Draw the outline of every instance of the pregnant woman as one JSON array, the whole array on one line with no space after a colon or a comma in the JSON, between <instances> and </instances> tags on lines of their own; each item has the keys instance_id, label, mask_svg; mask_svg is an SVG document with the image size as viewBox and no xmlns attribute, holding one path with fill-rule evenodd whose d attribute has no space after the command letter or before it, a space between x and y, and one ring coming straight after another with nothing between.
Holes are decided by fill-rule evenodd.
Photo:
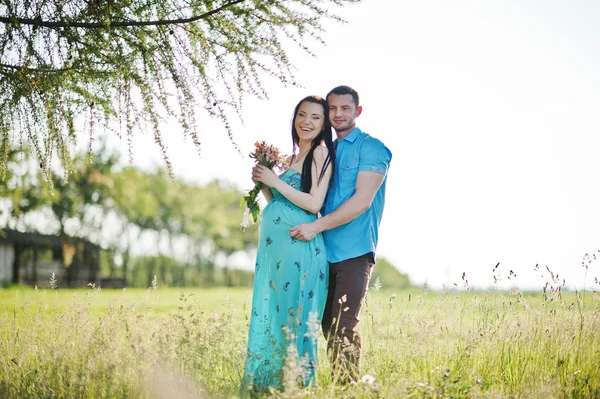
<instances>
[{"instance_id":1,"label":"pregnant woman","mask_svg":"<svg viewBox=\"0 0 600 399\"><path fill-rule=\"evenodd\" d=\"M335 163L332 139L332 130L326 100L317 96L310 96L301 100L295 107L292 126L293 154L287 160L287 169L279 176L265 166L258 165L253 168L252 181L264 183L262 191L268 203L263 211L259 226L259 241L256 263L246 363L242 390L256 393L268 391L269 387L281 389L283 385L283 368L287 361L300 365L297 380L306 385L314 383L314 368L317 363L317 336L327 296L328 276L328 266L322 234L308 242L292 239L289 232L292 227L316 220L324 201Z\"/></svg>"}]
</instances>

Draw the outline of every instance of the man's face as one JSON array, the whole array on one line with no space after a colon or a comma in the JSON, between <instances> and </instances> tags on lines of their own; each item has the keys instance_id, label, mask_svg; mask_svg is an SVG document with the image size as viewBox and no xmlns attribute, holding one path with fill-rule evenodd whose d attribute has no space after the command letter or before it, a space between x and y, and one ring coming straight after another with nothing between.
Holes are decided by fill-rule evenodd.
<instances>
[{"instance_id":1,"label":"man's face","mask_svg":"<svg viewBox=\"0 0 600 399\"><path fill-rule=\"evenodd\" d=\"M327 100L329 108L329 115L332 126L336 131L338 135L341 134L348 133L356 126L356 119L361 113L362 107L357 108L355 103L354 103L352 95L348 94L339 95L335 94L331 94Z\"/></svg>"}]
</instances>

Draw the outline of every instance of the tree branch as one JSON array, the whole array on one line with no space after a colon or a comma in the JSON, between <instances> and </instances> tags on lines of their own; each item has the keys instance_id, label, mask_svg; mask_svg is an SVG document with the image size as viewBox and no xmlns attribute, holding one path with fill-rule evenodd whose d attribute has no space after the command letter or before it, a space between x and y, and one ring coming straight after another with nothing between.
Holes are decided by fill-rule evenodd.
<instances>
[{"instance_id":1,"label":"tree branch","mask_svg":"<svg viewBox=\"0 0 600 399\"><path fill-rule=\"evenodd\" d=\"M120 27L143 26L160 26L169 25L188 24L203 19L220 12L234 5L247 0L234 0L215 9L193 17L168 20L144 21L125 21L95 22L74 22L52 21L44 21L40 19L23 18L0 16L0 22L7 24L15 23L23 25L29 25L42 27L63 28L74 27L95 29L99 28Z\"/></svg>"},{"instance_id":2,"label":"tree branch","mask_svg":"<svg viewBox=\"0 0 600 399\"><path fill-rule=\"evenodd\" d=\"M77 70L79 68L66 68L60 69L42 68L40 69L14 65L4 64L0 64L0 68L5 69L17 70L21 70L29 72L42 73L60 73L73 70Z\"/></svg>"},{"instance_id":3,"label":"tree branch","mask_svg":"<svg viewBox=\"0 0 600 399\"><path fill-rule=\"evenodd\" d=\"M78 66L74 66L67 68L60 68L56 69L50 68L34 68L22 66L5 64L0 64L0 75L7 76L14 76L14 72L7 72L10 71L20 71L27 72L33 74L60 74L71 71L80 71L84 68ZM110 72L97 69L87 71L97 75L106 75L110 74Z\"/></svg>"}]
</instances>

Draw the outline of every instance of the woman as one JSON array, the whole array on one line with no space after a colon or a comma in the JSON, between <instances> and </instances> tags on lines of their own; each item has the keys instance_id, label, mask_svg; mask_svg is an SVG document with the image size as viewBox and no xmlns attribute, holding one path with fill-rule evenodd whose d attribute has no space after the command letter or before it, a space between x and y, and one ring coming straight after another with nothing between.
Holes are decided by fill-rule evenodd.
<instances>
[{"instance_id":1,"label":"woman","mask_svg":"<svg viewBox=\"0 0 600 399\"><path fill-rule=\"evenodd\" d=\"M253 168L253 182L261 182L266 186L262 191L269 204L264 208L259 225L259 242L255 270L255 276L245 372L242 388L265 392L270 387L283 388L283 365L299 364L296 377L304 384L314 383L314 367L317 363L317 335L327 295L328 275L328 266L323 238L320 234L309 242L291 239L289 229L300 224L314 221L323 204L335 163L331 128L326 101L322 97L310 96L300 101L295 108L292 127L293 155L287 159L288 168L279 176L266 167L259 165Z\"/></svg>"}]
</instances>

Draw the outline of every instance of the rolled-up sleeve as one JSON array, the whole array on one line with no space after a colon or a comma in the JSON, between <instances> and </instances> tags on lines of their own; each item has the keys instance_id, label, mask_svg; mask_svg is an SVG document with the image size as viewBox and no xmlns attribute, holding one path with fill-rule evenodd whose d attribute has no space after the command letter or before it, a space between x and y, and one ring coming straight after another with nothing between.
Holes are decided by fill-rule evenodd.
<instances>
[{"instance_id":1,"label":"rolled-up sleeve","mask_svg":"<svg viewBox=\"0 0 600 399\"><path fill-rule=\"evenodd\" d=\"M391 162L392 154L390 150L379 140L369 136L362 144L359 163L359 171L375 172L386 176Z\"/></svg>"}]
</instances>

